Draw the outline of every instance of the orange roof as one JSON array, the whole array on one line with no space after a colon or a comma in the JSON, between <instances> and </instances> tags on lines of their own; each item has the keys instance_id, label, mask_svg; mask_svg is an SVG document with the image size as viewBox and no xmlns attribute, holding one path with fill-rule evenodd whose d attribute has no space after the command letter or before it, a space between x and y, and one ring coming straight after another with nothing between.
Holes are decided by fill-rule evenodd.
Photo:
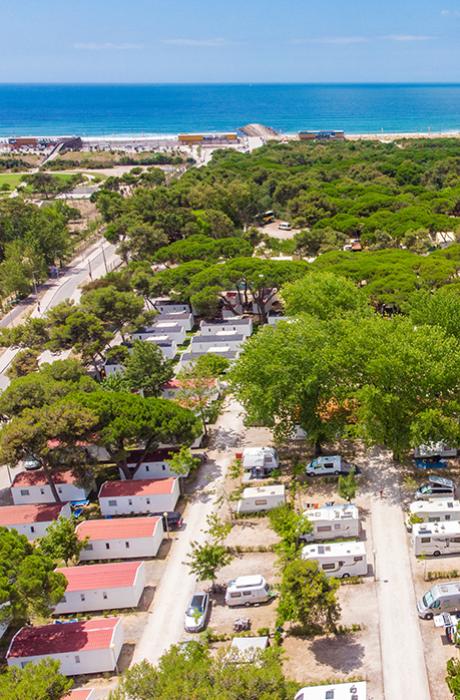
<instances>
[{"instance_id":1,"label":"orange roof","mask_svg":"<svg viewBox=\"0 0 460 700\"><path fill-rule=\"evenodd\" d=\"M81 622L61 624L50 624L38 627L25 626L14 636L7 654L7 658L20 658L74 652L106 649L110 648L114 630L120 619L116 617L101 619L93 619Z\"/></svg>"},{"instance_id":2,"label":"orange roof","mask_svg":"<svg viewBox=\"0 0 460 700\"><path fill-rule=\"evenodd\" d=\"M64 504L59 503L57 504L33 504L4 506L0 507L0 526L11 526L39 522L47 522L55 520L60 516Z\"/></svg>"},{"instance_id":3,"label":"orange roof","mask_svg":"<svg viewBox=\"0 0 460 700\"><path fill-rule=\"evenodd\" d=\"M35 471L24 471L16 475L11 487L39 486L49 485L43 470L37 470ZM66 471L54 472L53 475L53 482L56 484L75 484L75 478L71 470L64 470Z\"/></svg>"},{"instance_id":4,"label":"orange roof","mask_svg":"<svg viewBox=\"0 0 460 700\"><path fill-rule=\"evenodd\" d=\"M177 479L171 478L156 480L127 480L107 481L103 483L99 492L99 498L133 496L164 495L172 493Z\"/></svg>"},{"instance_id":5,"label":"orange roof","mask_svg":"<svg viewBox=\"0 0 460 700\"><path fill-rule=\"evenodd\" d=\"M130 587L134 585L137 573L143 562L138 561L129 562L111 563L85 566L63 567L55 570L61 573L66 577L68 583L66 590L68 592L87 590L91 590Z\"/></svg>"},{"instance_id":6,"label":"orange roof","mask_svg":"<svg viewBox=\"0 0 460 700\"><path fill-rule=\"evenodd\" d=\"M88 520L81 523L77 526L76 531L80 539L84 539L88 536L91 541L99 540L132 539L137 538L152 537L155 533L161 519L160 517L142 517Z\"/></svg>"},{"instance_id":7,"label":"orange roof","mask_svg":"<svg viewBox=\"0 0 460 700\"><path fill-rule=\"evenodd\" d=\"M90 700L91 696L94 692L94 689L75 689L71 690L69 694L65 696L62 700Z\"/></svg>"}]
</instances>

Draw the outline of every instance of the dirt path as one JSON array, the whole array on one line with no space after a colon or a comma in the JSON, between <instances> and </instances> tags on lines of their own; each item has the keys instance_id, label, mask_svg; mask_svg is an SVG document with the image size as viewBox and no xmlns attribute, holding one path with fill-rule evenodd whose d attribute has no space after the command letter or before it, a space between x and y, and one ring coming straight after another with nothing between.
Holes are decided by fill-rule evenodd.
<instances>
[{"instance_id":1,"label":"dirt path","mask_svg":"<svg viewBox=\"0 0 460 700\"><path fill-rule=\"evenodd\" d=\"M401 507L398 474L392 466L389 454L374 449L368 463L373 467L373 477L372 486L375 496L371 502L371 511L374 551L374 559L377 590L385 700L401 700L406 697L416 700L430 700L430 694L418 617L416 609L416 599L410 564L410 555ZM382 498L377 494L383 489Z\"/></svg>"},{"instance_id":2,"label":"dirt path","mask_svg":"<svg viewBox=\"0 0 460 700\"><path fill-rule=\"evenodd\" d=\"M162 654L173 644L188 636L183 629L184 612L193 593L200 588L194 576L190 574L186 561L191 541L202 541L207 516L217 509L217 502L222 493L224 479L227 468L234 458L234 448L241 443L244 431L240 405L234 401L230 401L219 418L211 437L212 444L206 464L202 468L192 496L184 514L185 530L177 535L169 553L167 566L149 611L150 616L134 653L133 664L145 659L152 663L157 663Z\"/></svg>"}]
</instances>

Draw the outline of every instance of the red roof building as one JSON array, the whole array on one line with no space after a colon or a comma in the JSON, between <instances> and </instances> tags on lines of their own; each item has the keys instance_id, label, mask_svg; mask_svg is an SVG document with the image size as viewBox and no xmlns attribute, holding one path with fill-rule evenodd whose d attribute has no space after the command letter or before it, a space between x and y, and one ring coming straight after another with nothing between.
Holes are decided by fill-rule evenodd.
<instances>
[{"instance_id":1,"label":"red roof building","mask_svg":"<svg viewBox=\"0 0 460 700\"><path fill-rule=\"evenodd\" d=\"M16 475L12 483L12 486L17 487L43 486L48 484L45 474L43 470L37 470L33 471L23 471ZM73 474L70 470L64 470L66 471L54 472L52 480L55 484L72 484L75 482L75 478Z\"/></svg>"},{"instance_id":2,"label":"red roof building","mask_svg":"<svg viewBox=\"0 0 460 700\"><path fill-rule=\"evenodd\" d=\"M164 495L173 493L177 479L172 478L157 480L131 480L107 481L103 483L99 492L99 499L104 498L142 496Z\"/></svg>"},{"instance_id":3,"label":"red roof building","mask_svg":"<svg viewBox=\"0 0 460 700\"><path fill-rule=\"evenodd\" d=\"M95 697L95 689L75 689L71 690L69 694L65 696L62 700L93 700Z\"/></svg>"},{"instance_id":4,"label":"red roof building","mask_svg":"<svg viewBox=\"0 0 460 700\"><path fill-rule=\"evenodd\" d=\"M93 590L97 588L102 588L107 589L133 586L139 569L144 562L134 561L127 562L100 564L88 566L82 566L64 567L56 569L56 571L62 573L66 578L68 582L66 593L77 591Z\"/></svg>"},{"instance_id":5,"label":"red roof building","mask_svg":"<svg viewBox=\"0 0 460 700\"><path fill-rule=\"evenodd\" d=\"M138 518L125 518L88 520L81 523L77 526L76 531L80 539L84 539L88 536L91 541L96 540L140 538L152 537L161 521L161 517L140 517Z\"/></svg>"},{"instance_id":6,"label":"red roof building","mask_svg":"<svg viewBox=\"0 0 460 700\"><path fill-rule=\"evenodd\" d=\"M164 533L162 517L137 517L135 518L120 518L93 520L88 520L79 524L76 529L77 534L80 539L89 539L80 553L80 561L92 561L122 559L135 559L151 557L155 557L162 543Z\"/></svg>"},{"instance_id":7,"label":"red roof building","mask_svg":"<svg viewBox=\"0 0 460 700\"><path fill-rule=\"evenodd\" d=\"M61 503L54 504L37 504L4 506L0 507L0 527L5 527L9 529L15 529L21 534L25 535L32 540L45 534L47 528L51 522L56 520L60 517L71 517L70 505Z\"/></svg>"},{"instance_id":8,"label":"red roof building","mask_svg":"<svg viewBox=\"0 0 460 700\"><path fill-rule=\"evenodd\" d=\"M11 487L11 492L13 500L16 505L51 503L55 503L55 497L43 470L37 470L35 471L24 471L16 475ZM59 499L63 502L77 501L86 499L91 489L91 485L85 486L77 486L75 477L71 470L64 470L62 471L53 473L52 481L55 484Z\"/></svg>"}]
</instances>

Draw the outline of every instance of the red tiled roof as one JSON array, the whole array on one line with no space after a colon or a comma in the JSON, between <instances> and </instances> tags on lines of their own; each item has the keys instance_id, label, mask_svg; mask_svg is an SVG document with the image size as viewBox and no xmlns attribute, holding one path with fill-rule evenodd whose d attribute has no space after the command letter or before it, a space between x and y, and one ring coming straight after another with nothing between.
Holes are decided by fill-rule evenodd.
<instances>
[{"instance_id":1,"label":"red tiled roof","mask_svg":"<svg viewBox=\"0 0 460 700\"><path fill-rule=\"evenodd\" d=\"M71 692L63 697L62 700L90 700L91 694L94 694L94 689L76 689L69 691Z\"/></svg>"},{"instance_id":2,"label":"red tiled roof","mask_svg":"<svg viewBox=\"0 0 460 700\"><path fill-rule=\"evenodd\" d=\"M172 493L177 478L171 478L156 480L130 480L108 481L102 485L99 494L99 498L133 496L163 495Z\"/></svg>"},{"instance_id":3,"label":"red tiled roof","mask_svg":"<svg viewBox=\"0 0 460 700\"><path fill-rule=\"evenodd\" d=\"M159 449L155 451L147 453L144 458L142 462L162 462L171 458L171 456L179 451L179 447L172 448L167 448ZM132 450L128 457L128 464L136 464L140 457L144 454L144 450L138 449L140 450Z\"/></svg>"},{"instance_id":4,"label":"red tiled roof","mask_svg":"<svg viewBox=\"0 0 460 700\"><path fill-rule=\"evenodd\" d=\"M5 506L0 507L0 526L15 525L37 522L46 522L56 520L60 514L64 504L60 503L58 504L33 504Z\"/></svg>"},{"instance_id":5,"label":"red tiled roof","mask_svg":"<svg viewBox=\"0 0 460 700\"><path fill-rule=\"evenodd\" d=\"M92 540L104 540L125 539L149 537L153 536L159 523L162 519L158 517L135 517L133 518L125 518L103 519L88 520L81 523L77 526L76 531L80 539L88 537Z\"/></svg>"},{"instance_id":6,"label":"red tiled roof","mask_svg":"<svg viewBox=\"0 0 460 700\"><path fill-rule=\"evenodd\" d=\"M116 617L106 618L93 619L82 622L59 624L50 624L39 627L24 626L14 637L7 653L7 658L13 657L17 658L48 655L81 651L100 650L109 648L111 644L114 630L120 619Z\"/></svg>"},{"instance_id":7,"label":"red tiled roof","mask_svg":"<svg viewBox=\"0 0 460 700\"><path fill-rule=\"evenodd\" d=\"M43 470L38 470L34 471L24 471L16 475L11 487L42 486L48 484L46 477ZM75 484L75 478L71 470L64 470L66 471L54 472L53 475L53 482L56 484Z\"/></svg>"},{"instance_id":8,"label":"red tiled roof","mask_svg":"<svg viewBox=\"0 0 460 700\"><path fill-rule=\"evenodd\" d=\"M86 590L108 589L112 588L133 587L137 573L142 564L139 560L132 562L111 563L86 566L63 567L56 570L64 575L68 582L66 592Z\"/></svg>"}]
</instances>

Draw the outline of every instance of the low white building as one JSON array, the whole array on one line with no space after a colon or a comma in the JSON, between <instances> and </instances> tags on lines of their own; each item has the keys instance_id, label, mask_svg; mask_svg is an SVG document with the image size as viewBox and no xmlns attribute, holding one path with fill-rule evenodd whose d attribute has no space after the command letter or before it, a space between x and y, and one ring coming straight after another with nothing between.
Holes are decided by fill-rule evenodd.
<instances>
[{"instance_id":1,"label":"low white building","mask_svg":"<svg viewBox=\"0 0 460 700\"><path fill-rule=\"evenodd\" d=\"M177 398L179 392L183 387L182 382L177 377L170 380L163 385L161 396L162 398L173 399ZM212 402L218 399L220 395L222 386L218 379L209 379L209 387L210 391L209 402Z\"/></svg>"},{"instance_id":2,"label":"low white building","mask_svg":"<svg viewBox=\"0 0 460 700\"><path fill-rule=\"evenodd\" d=\"M175 340L164 334L155 334L157 335L152 335L146 338L145 341L153 344L157 345L162 352L165 359L172 359L176 356L177 352L177 344Z\"/></svg>"},{"instance_id":3,"label":"low white building","mask_svg":"<svg viewBox=\"0 0 460 700\"><path fill-rule=\"evenodd\" d=\"M180 302L166 298L157 298L152 301L154 307L161 315L165 314L178 313L190 313L191 309L189 304Z\"/></svg>"},{"instance_id":4,"label":"low white building","mask_svg":"<svg viewBox=\"0 0 460 700\"><path fill-rule=\"evenodd\" d=\"M223 345L232 350L238 350L244 342L246 338L243 334L232 331L221 331L214 334L198 334L193 337L190 346L190 352L207 352L212 347Z\"/></svg>"},{"instance_id":5,"label":"low white building","mask_svg":"<svg viewBox=\"0 0 460 700\"><path fill-rule=\"evenodd\" d=\"M107 481L102 484L98 497L102 515L106 516L127 515L154 513L161 513L174 510L180 495L179 479L171 478L156 480L129 480Z\"/></svg>"},{"instance_id":6,"label":"low white building","mask_svg":"<svg viewBox=\"0 0 460 700\"><path fill-rule=\"evenodd\" d=\"M169 461L173 455L179 452L179 447L168 449L159 449L154 452L148 453L144 455L144 450L132 450L129 456L127 463L128 468L134 471L140 458L142 462L131 478L135 480L162 479L176 477L182 478L189 474L178 475L171 470L171 466ZM120 477L123 481L125 478L122 470L120 468Z\"/></svg>"},{"instance_id":7,"label":"low white building","mask_svg":"<svg viewBox=\"0 0 460 700\"><path fill-rule=\"evenodd\" d=\"M49 525L60 517L71 518L71 510L69 504L56 504L35 504L4 506L0 507L0 527L5 527L10 530L16 529L19 534L25 535L28 539L32 541L45 535Z\"/></svg>"},{"instance_id":8,"label":"low white building","mask_svg":"<svg viewBox=\"0 0 460 700\"><path fill-rule=\"evenodd\" d=\"M252 334L253 328L252 319L246 318L235 317L230 319L211 321L202 320L200 324L200 334L204 335L205 334L214 335L218 332L227 331L232 331L241 334L247 338Z\"/></svg>"},{"instance_id":9,"label":"low white building","mask_svg":"<svg viewBox=\"0 0 460 700\"><path fill-rule=\"evenodd\" d=\"M95 619L58 625L53 624L37 627L26 626L21 628L12 639L6 657L8 665L23 668L26 663L37 663L48 657L60 662L60 672L66 676L110 672L116 670L118 660L124 640L121 618L113 618Z\"/></svg>"},{"instance_id":10,"label":"low white building","mask_svg":"<svg viewBox=\"0 0 460 700\"><path fill-rule=\"evenodd\" d=\"M180 356L180 360L178 364L178 369L180 370L185 368L192 364L200 357L207 354L214 354L227 359L231 362L239 358L240 353L240 349L234 350L224 344L223 344L218 346L210 346L207 350L194 352L190 351L185 352Z\"/></svg>"},{"instance_id":11,"label":"low white building","mask_svg":"<svg viewBox=\"0 0 460 700\"><path fill-rule=\"evenodd\" d=\"M261 512L271 510L285 504L285 486L280 484L274 484L276 485L245 488L237 505L237 513L240 514Z\"/></svg>"},{"instance_id":12,"label":"low white building","mask_svg":"<svg viewBox=\"0 0 460 700\"><path fill-rule=\"evenodd\" d=\"M367 700L367 683L363 681L350 683L329 684L306 687L300 690L295 696L295 700Z\"/></svg>"},{"instance_id":13,"label":"low white building","mask_svg":"<svg viewBox=\"0 0 460 700\"><path fill-rule=\"evenodd\" d=\"M157 317L157 321L169 321L182 326L186 332L192 330L194 325L194 318L192 312L183 312L179 311L177 312L169 312L161 314Z\"/></svg>"},{"instance_id":14,"label":"low white building","mask_svg":"<svg viewBox=\"0 0 460 700\"><path fill-rule=\"evenodd\" d=\"M143 328L136 331L131 334L131 339L134 340L148 341L151 337L162 336L166 336L175 341L178 345L184 342L186 338L186 331L183 325L178 324L173 321L160 321L147 328Z\"/></svg>"},{"instance_id":15,"label":"low white building","mask_svg":"<svg viewBox=\"0 0 460 700\"><path fill-rule=\"evenodd\" d=\"M123 562L58 568L56 571L63 574L67 580L67 586L64 596L54 609L54 615L72 614L91 611L112 610L137 607L141 598L145 585L146 576L145 571L145 563L140 561Z\"/></svg>"},{"instance_id":16,"label":"low white building","mask_svg":"<svg viewBox=\"0 0 460 700\"><path fill-rule=\"evenodd\" d=\"M150 517L103 519L85 520L76 527L77 536L86 543L80 554L80 561L95 561L100 560L146 558L155 557L161 545L164 533L162 517Z\"/></svg>"},{"instance_id":17,"label":"low white building","mask_svg":"<svg viewBox=\"0 0 460 700\"><path fill-rule=\"evenodd\" d=\"M15 505L47 503L56 503L53 494L42 469L33 471L23 471L16 475L11 486L11 494ZM59 496L61 502L77 501L86 499L92 489L89 487L81 487L76 485L73 473L69 470L66 471L54 472L52 478Z\"/></svg>"},{"instance_id":18,"label":"low white building","mask_svg":"<svg viewBox=\"0 0 460 700\"><path fill-rule=\"evenodd\" d=\"M304 513L312 525L312 531L302 536L305 541L326 540L332 540L338 538L350 538L359 536L360 528L359 512L357 506L350 504L338 504L331 506L327 506L320 508L308 509Z\"/></svg>"}]
</instances>

